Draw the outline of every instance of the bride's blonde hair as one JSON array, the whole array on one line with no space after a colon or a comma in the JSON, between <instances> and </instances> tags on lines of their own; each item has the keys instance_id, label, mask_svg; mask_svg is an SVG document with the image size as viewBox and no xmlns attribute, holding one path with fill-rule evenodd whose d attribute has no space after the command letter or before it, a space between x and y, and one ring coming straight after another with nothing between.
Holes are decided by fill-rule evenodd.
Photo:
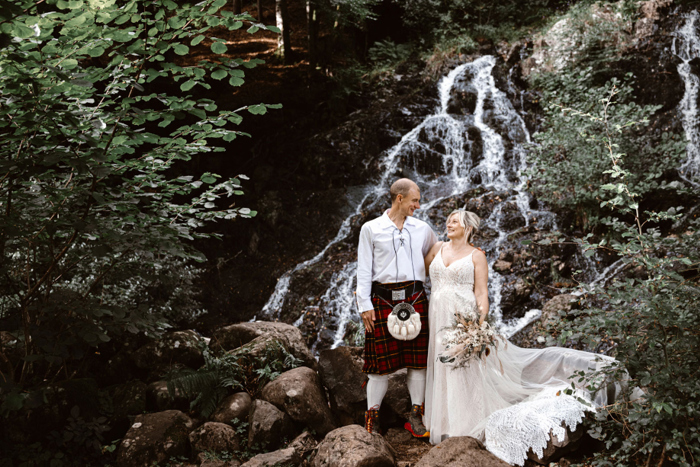
<instances>
[{"instance_id":1,"label":"bride's blonde hair","mask_svg":"<svg viewBox=\"0 0 700 467\"><path fill-rule=\"evenodd\" d=\"M447 218L448 222L453 215L457 215L458 221L460 225L464 228L466 233L465 240L467 244L471 244L475 234L479 229L480 219L475 213L460 209L458 210L454 210ZM470 227L472 229L467 229Z\"/></svg>"}]
</instances>

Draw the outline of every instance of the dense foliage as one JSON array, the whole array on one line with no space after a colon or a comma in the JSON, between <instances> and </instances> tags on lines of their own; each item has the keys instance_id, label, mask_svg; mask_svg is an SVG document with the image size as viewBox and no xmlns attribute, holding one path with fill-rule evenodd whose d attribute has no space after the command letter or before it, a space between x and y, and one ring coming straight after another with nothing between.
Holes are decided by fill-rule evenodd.
<instances>
[{"instance_id":1,"label":"dense foliage","mask_svg":"<svg viewBox=\"0 0 700 467\"><path fill-rule=\"evenodd\" d=\"M230 352L213 351L206 347L202 350L206 365L195 371L181 371L169 376L168 389L171 396L181 395L191 399L191 408L206 418L212 414L222 399L234 390L246 391L255 397L265 384L275 379L283 372L300 366L302 362L293 355L281 344L273 340L262 352L251 352L252 343Z\"/></svg>"},{"instance_id":2,"label":"dense foliage","mask_svg":"<svg viewBox=\"0 0 700 467\"><path fill-rule=\"evenodd\" d=\"M221 144L237 138L242 109L254 114L264 114L269 106L259 104L232 111L221 111L213 100L200 97L200 90L241 86L245 69L260 63L227 57L226 32L247 25L251 34L264 27L247 16L236 16L222 9L226 0L206 0L196 4L159 0L148 2L117 0L21 0L0 8L0 28L3 47L0 51L0 153L0 322L5 333L0 348L0 396L3 414L21 408L26 397L21 388L36 381L70 377L79 372L90 349L125 334L157 333L174 320L200 312L190 285L197 274L190 261L204 259L188 242L209 235L197 230L206 223L256 215L226 198L241 194L242 176L225 181L212 172L196 176L174 172L173 167L198 155L224 150Z\"/></svg>"},{"instance_id":3,"label":"dense foliage","mask_svg":"<svg viewBox=\"0 0 700 467\"><path fill-rule=\"evenodd\" d=\"M659 141L651 141L644 125L627 125L631 121L648 123L650 117L658 110L659 106L640 106L635 103L631 78L629 74L622 79L613 78L601 85L595 86L593 67L573 68L543 75L535 81L541 88L545 102L554 103L545 109L545 128L535 135L536 144L530 154L530 174L532 193L569 219L563 226L569 230L604 230L602 224L613 212L609 209L601 208L601 203L613 195L600 187L612 181L612 174L606 172L610 162L604 145L590 145L589 136L602 133L605 125L619 129L616 139L617 150L627 155L621 163L628 172L627 182L633 192L646 199L663 197L678 185L670 184L685 152L685 143L681 135L664 132ZM599 116L601 111L599 96L609 94L612 87L616 88L616 100L607 106L605 123L598 119L580 119L563 109L573 106L579 111Z\"/></svg>"},{"instance_id":4,"label":"dense foliage","mask_svg":"<svg viewBox=\"0 0 700 467\"><path fill-rule=\"evenodd\" d=\"M700 346L700 317L697 312L700 305L700 240L699 221L693 216L683 216L681 206L660 212L641 211L640 202L645 172L642 167L625 163L630 157L620 151L627 129L638 122L614 123L609 117L617 90L613 87L607 96L588 112L568 109L572 125L584 125L595 122L601 125L601 131L588 133L587 141L594 153L607 156L608 167L604 171L611 183L593 182L596 190L609 193L601 207L612 207L626 222L613 217L605 223L617 235L610 241L593 242L593 233L579 241L588 255L602 249L619 257L627 274L604 287L583 287L585 308L573 312L574 319L561 325L561 340L573 339L597 348L603 339L611 343L620 367L608 371L618 378L629 374L627 397L601 409L589 434L605 443L606 450L597 454L594 460L596 466L660 465L669 460L675 465L692 466L700 456L700 433L697 426L700 413L700 380L697 373L700 361L697 351ZM673 221L680 234L664 234L659 223ZM630 165L640 172L632 173Z\"/></svg>"}]
</instances>

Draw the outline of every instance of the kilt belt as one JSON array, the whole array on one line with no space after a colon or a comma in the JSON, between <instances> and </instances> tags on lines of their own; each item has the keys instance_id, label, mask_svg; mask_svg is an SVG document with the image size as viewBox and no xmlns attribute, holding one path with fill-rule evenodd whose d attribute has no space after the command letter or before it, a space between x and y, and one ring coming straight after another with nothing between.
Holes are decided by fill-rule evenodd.
<instances>
[{"instance_id":1,"label":"kilt belt","mask_svg":"<svg viewBox=\"0 0 700 467\"><path fill-rule=\"evenodd\" d=\"M372 295L372 301L375 312L374 332L365 332L364 361L363 372L371 374L389 374L403 368L425 369L427 365L427 357L429 336L428 317L428 301L423 289L422 282L406 281L408 282L377 284L377 291L382 289L389 290L388 294L382 292L382 297L375 293L375 286L373 282ZM388 330L387 321L389 315L396 304L406 301L413 304L414 309L421 316L421 331L415 339L408 341L400 341L391 336ZM391 300L391 290L407 290L405 300ZM416 291L413 295L409 296L415 286Z\"/></svg>"}]
</instances>

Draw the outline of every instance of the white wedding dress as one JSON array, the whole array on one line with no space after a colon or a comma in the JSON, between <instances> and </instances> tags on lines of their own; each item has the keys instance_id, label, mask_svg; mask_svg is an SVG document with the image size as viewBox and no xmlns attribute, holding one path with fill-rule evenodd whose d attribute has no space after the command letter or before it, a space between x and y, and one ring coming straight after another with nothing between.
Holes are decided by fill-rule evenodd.
<instances>
[{"instance_id":1,"label":"white wedding dress","mask_svg":"<svg viewBox=\"0 0 700 467\"><path fill-rule=\"evenodd\" d=\"M509 343L504 347L503 343L483 361L472 362L469 366L458 368L440 362L438 358L444 347L441 342L441 331L452 324L453 313L459 313L472 320L479 320L474 292L474 266L471 254L445 267L440 250L429 268L432 285L429 309L430 343L428 356L424 423L430 431L430 443L437 444L448 437L471 436L483 441L489 450L510 464L523 465L530 448L540 456L552 433L563 441L566 426L574 430L584 417L585 411L606 404L608 396L605 390L591 395L581 387L574 395L589 401L590 406L564 393L562 389L571 388L571 375L580 370L589 371L614 362L612 358L566 348L524 349Z\"/></svg>"}]
</instances>

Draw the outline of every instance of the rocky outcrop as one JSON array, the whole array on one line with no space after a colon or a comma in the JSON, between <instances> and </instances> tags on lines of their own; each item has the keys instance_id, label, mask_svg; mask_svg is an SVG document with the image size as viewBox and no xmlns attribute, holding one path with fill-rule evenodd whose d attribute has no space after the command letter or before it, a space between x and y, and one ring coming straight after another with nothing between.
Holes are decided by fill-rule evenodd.
<instances>
[{"instance_id":1,"label":"rocky outcrop","mask_svg":"<svg viewBox=\"0 0 700 467\"><path fill-rule=\"evenodd\" d=\"M246 420L250 411L252 403L252 400L249 394L245 392L240 392L227 397L221 402L214 413L211 417L211 420L216 422L225 423L232 425L232 421L237 419L238 421Z\"/></svg>"},{"instance_id":2,"label":"rocky outcrop","mask_svg":"<svg viewBox=\"0 0 700 467\"><path fill-rule=\"evenodd\" d=\"M406 382L407 370L403 369L390 375L387 392L382 402L380 413L380 420L382 424L390 426L403 423L406 415L411 410L411 401Z\"/></svg>"},{"instance_id":3,"label":"rocky outcrop","mask_svg":"<svg viewBox=\"0 0 700 467\"><path fill-rule=\"evenodd\" d=\"M177 364L181 364L193 369L198 368L205 363L199 346L204 345L204 341L200 335L191 329L184 331L177 331L163 335L162 337L147 344L138 349L132 356L134 362L138 368L151 370L165 368Z\"/></svg>"},{"instance_id":4,"label":"rocky outcrop","mask_svg":"<svg viewBox=\"0 0 700 467\"><path fill-rule=\"evenodd\" d=\"M331 408L340 425L357 424L362 424L367 400L366 389L362 386L368 377L362 372L363 362L362 349L358 347L339 347L322 351L319 357L319 371L323 384L328 391Z\"/></svg>"},{"instance_id":5,"label":"rocky outcrop","mask_svg":"<svg viewBox=\"0 0 700 467\"><path fill-rule=\"evenodd\" d=\"M489 452L480 441L470 437L451 437L431 449L414 467L510 467L510 464L503 461Z\"/></svg>"},{"instance_id":6,"label":"rocky outcrop","mask_svg":"<svg viewBox=\"0 0 700 467\"><path fill-rule=\"evenodd\" d=\"M291 418L272 404L263 400L257 400L253 402L250 412L249 419L248 447L255 446L266 449L275 449L281 445L285 439L289 439L294 435L295 427Z\"/></svg>"},{"instance_id":7,"label":"rocky outcrop","mask_svg":"<svg viewBox=\"0 0 700 467\"><path fill-rule=\"evenodd\" d=\"M116 464L120 467L142 467L169 461L171 457L184 456L188 451L188 437L193 425L192 420L182 412L175 410L167 411L137 416L134 423L123 438L118 448Z\"/></svg>"},{"instance_id":8,"label":"rocky outcrop","mask_svg":"<svg viewBox=\"0 0 700 467\"><path fill-rule=\"evenodd\" d=\"M300 459L293 448L287 448L271 452L259 454L255 456L241 466L242 467L273 467L287 465L299 465Z\"/></svg>"},{"instance_id":9,"label":"rocky outcrop","mask_svg":"<svg viewBox=\"0 0 700 467\"><path fill-rule=\"evenodd\" d=\"M368 433L364 428L358 425L350 425L334 430L328 434L318 447L317 453L311 463L312 467L359 467L363 466L382 467L393 467L395 463L395 453L393 449L380 435Z\"/></svg>"},{"instance_id":10,"label":"rocky outcrop","mask_svg":"<svg viewBox=\"0 0 700 467\"><path fill-rule=\"evenodd\" d=\"M335 428L336 426L317 373L308 367L300 367L287 371L264 387L261 394L261 399L270 402L290 416L293 420L311 428L320 434L324 435Z\"/></svg>"},{"instance_id":11,"label":"rocky outcrop","mask_svg":"<svg viewBox=\"0 0 700 467\"><path fill-rule=\"evenodd\" d=\"M189 411L189 398L184 395L181 391L176 390L173 397L168 390L167 381L156 381L148 385L147 390L147 408L152 411L176 410Z\"/></svg>"},{"instance_id":12,"label":"rocky outcrop","mask_svg":"<svg viewBox=\"0 0 700 467\"><path fill-rule=\"evenodd\" d=\"M543 326L547 326L560 320L560 316L562 315L566 316L577 304L576 303L577 297L571 294L564 294L553 297L545 304L543 308L541 319Z\"/></svg>"},{"instance_id":13,"label":"rocky outcrop","mask_svg":"<svg viewBox=\"0 0 700 467\"><path fill-rule=\"evenodd\" d=\"M286 323L257 321L240 323L225 327L215 332L210 343L211 348L222 348L226 350L231 350L247 346L245 351L248 355L255 356L263 355L267 346L276 342L283 346L287 351L300 360L307 366L316 368L316 361L307 346L301 331L297 328Z\"/></svg>"},{"instance_id":14,"label":"rocky outcrop","mask_svg":"<svg viewBox=\"0 0 700 467\"><path fill-rule=\"evenodd\" d=\"M564 438L561 442L555 434L550 431L550 438L547 445L543 451L542 456L539 456L530 449L527 454L528 459L542 465L549 465L551 460L557 459L570 452L577 449L583 436L584 430L581 426L575 432L566 426L566 422L561 424L566 430Z\"/></svg>"},{"instance_id":15,"label":"rocky outcrop","mask_svg":"<svg viewBox=\"0 0 700 467\"><path fill-rule=\"evenodd\" d=\"M230 453L239 450L239 441L233 428L226 424L215 422L207 422L189 434L189 440L193 453L198 453L207 451L214 452L226 452Z\"/></svg>"}]
</instances>

